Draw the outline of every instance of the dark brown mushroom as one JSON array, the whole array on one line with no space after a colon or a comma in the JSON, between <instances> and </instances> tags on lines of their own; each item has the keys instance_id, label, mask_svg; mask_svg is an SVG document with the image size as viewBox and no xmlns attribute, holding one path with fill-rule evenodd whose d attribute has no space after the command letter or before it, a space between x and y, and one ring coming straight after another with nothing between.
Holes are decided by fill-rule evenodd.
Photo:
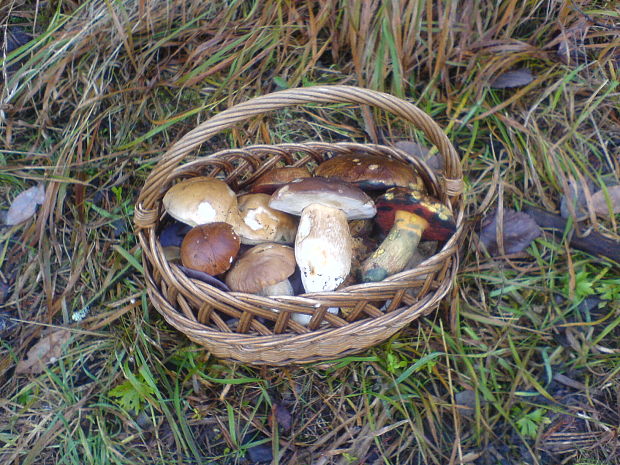
<instances>
[{"instance_id":1,"label":"dark brown mushroom","mask_svg":"<svg viewBox=\"0 0 620 465\"><path fill-rule=\"evenodd\" d=\"M240 240L230 224L222 222L215 222L194 227L189 231L182 242L180 254L183 266L207 273L214 276L224 272L230 268L240 249Z\"/></svg>"},{"instance_id":2,"label":"dark brown mushroom","mask_svg":"<svg viewBox=\"0 0 620 465\"><path fill-rule=\"evenodd\" d=\"M284 185L297 179L307 178L312 176L305 166L303 167L285 167L275 168L267 172L258 178L252 185L249 192L258 193L271 194Z\"/></svg>"},{"instance_id":3,"label":"dark brown mushroom","mask_svg":"<svg viewBox=\"0 0 620 465\"><path fill-rule=\"evenodd\" d=\"M361 153L339 155L320 164L315 171L315 176L337 179L354 184L365 190L381 190L398 186L413 189L424 190L424 185L422 179L412 166L402 161L385 157Z\"/></svg>"}]
</instances>

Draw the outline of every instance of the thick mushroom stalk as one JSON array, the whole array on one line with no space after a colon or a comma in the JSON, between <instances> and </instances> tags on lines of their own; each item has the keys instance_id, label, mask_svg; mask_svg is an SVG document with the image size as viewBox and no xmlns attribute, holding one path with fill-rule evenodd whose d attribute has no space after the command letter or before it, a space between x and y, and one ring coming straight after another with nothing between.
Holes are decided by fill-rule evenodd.
<instances>
[{"instance_id":1,"label":"thick mushroom stalk","mask_svg":"<svg viewBox=\"0 0 620 465\"><path fill-rule=\"evenodd\" d=\"M375 282L380 281L391 275L403 270L406 266L413 256L424 231L429 223L423 218L403 210L400 210L395 213L395 218L393 226L388 235L380 245L363 263L361 269L362 274L361 278L363 282Z\"/></svg>"},{"instance_id":2,"label":"thick mushroom stalk","mask_svg":"<svg viewBox=\"0 0 620 465\"><path fill-rule=\"evenodd\" d=\"M346 215L342 210L318 204L311 204L302 211L295 242L295 256L301 272L301 277L304 288L307 292L317 292L333 290L339 286L350 272L352 253L352 241Z\"/></svg>"},{"instance_id":3,"label":"thick mushroom stalk","mask_svg":"<svg viewBox=\"0 0 620 465\"><path fill-rule=\"evenodd\" d=\"M373 282L380 281L389 276L404 270L415 251L421 239L444 241L448 240L455 231L456 227L451 211L437 200L422 194L418 191L399 188L391 188L377 201L378 209L377 222L381 225L392 224L388 235L373 254L364 261L361 268L361 281L366 282Z\"/></svg>"}]
</instances>

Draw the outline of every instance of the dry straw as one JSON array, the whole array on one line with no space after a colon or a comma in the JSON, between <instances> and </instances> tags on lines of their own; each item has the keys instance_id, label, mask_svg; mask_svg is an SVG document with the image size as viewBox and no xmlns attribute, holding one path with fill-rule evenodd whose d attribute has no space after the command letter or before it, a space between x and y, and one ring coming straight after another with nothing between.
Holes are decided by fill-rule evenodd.
<instances>
[{"instance_id":1,"label":"dry straw","mask_svg":"<svg viewBox=\"0 0 620 465\"><path fill-rule=\"evenodd\" d=\"M383 341L419 317L434 310L451 289L458 267L458 247L463 231L462 172L457 152L439 126L425 113L412 104L388 94L349 86L318 86L285 90L265 95L234 106L212 117L185 135L167 151L148 177L141 191L136 209L135 223L143 254L144 272L151 302L170 324L218 357L250 364L282 365L307 363L336 358L360 351ZM199 174L223 179L236 191L240 191L273 166L314 166L326 158L342 154L363 152L402 160L413 165L422 175L428 187L455 213L457 232L437 253L416 267L391 276L381 282L352 285L335 291L288 297L267 297L235 292L227 292L199 280L190 278L175 265L167 261L158 240L161 219L163 215L162 196L175 181ZM428 140L436 146L444 161L444 173L438 177L422 163L396 148L372 144L311 142L300 144L261 145L225 150L181 164L193 150L219 132L236 126L256 116L285 107L318 103L346 103L367 105L389 112L422 131ZM292 311L314 315L308 327L298 324L290 318ZM329 307L348 308L347 316L343 317L326 312Z\"/></svg>"}]
</instances>

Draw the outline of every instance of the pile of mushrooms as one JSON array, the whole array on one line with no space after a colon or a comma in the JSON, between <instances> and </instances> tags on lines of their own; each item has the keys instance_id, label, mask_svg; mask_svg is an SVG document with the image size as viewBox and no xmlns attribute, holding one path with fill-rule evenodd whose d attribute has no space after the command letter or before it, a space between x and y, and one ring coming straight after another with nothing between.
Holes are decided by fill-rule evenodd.
<instances>
[{"instance_id":1,"label":"pile of mushrooms","mask_svg":"<svg viewBox=\"0 0 620 465\"><path fill-rule=\"evenodd\" d=\"M424 183L413 167L402 161L362 153L336 156L320 164L312 175L306 168L290 167L275 168L256 180L247 192L236 193L222 180L209 177L196 177L183 180L172 186L164 195L163 204L168 217L188 226L173 223L166 228L175 228L173 248L180 245L179 254L166 252L172 261L178 258L183 266L224 282L231 291L268 296L279 296L333 291L342 286L363 282L378 282L410 267L420 240L445 242L455 232L455 222L449 209L425 193ZM170 251L170 231L163 230L160 235L160 244ZM311 315L293 313L292 318L302 324L309 324ZM302 286L295 285L295 274L300 277ZM330 312L337 313L339 308L329 308Z\"/></svg>"}]
</instances>

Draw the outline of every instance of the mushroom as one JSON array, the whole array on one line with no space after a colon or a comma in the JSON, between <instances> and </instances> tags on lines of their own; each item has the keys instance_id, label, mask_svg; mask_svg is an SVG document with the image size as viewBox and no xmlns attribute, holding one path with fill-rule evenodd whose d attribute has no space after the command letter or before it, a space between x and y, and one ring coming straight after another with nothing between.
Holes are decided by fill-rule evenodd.
<instances>
[{"instance_id":1,"label":"mushroom","mask_svg":"<svg viewBox=\"0 0 620 465\"><path fill-rule=\"evenodd\" d=\"M339 179L356 185L365 190L381 190L397 186L423 190L424 186L422 179L410 165L402 161L385 157L362 153L339 155L320 164L315 171L316 176Z\"/></svg>"},{"instance_id":2,"label":"mushroom","mask_svg":"<svg viewBox=\"0 0 620 465\"><path fill-rule=\"evenodd\" d=\"M297 229L297 218L281 211L273 209L269 206L270 196L266 194L257 193L255 194L246 194L238 197L238 206L240 217L239 227L237 230L241 238L242 244L257 244L265 242L288 243L292 244L294 242Z\"/></svg>"},{"instance_id":3,"label":"mushroom","mask_svg":"<svg viewBox=\"0 0 620 465\"><path fill-rule=\"evenodd\" d=\"M240 249L240 240L230 224L223 222L214 222L194 227L188 232L183 240L180 253L183 266L215 276L228 270L232 264Z\"/></svg>"},{"instance_id":4,"label":"mushroom","mask_svg":"<svg viewBox=\"0 0 620 465\"><path fill-rule=\"evenodd\" d=\"M297 179L307 178L312 176L305 166L303 167L285 167L275 168L267 172L258 178L252 185L250 191L253 193L260 193L271 194L276 190L284 185Z\"/></svg>"},{"instance_id":5,"label":"mushroom","mask_svg":"<svg viewBox=\"0 0 620 465\"><path fill-rule=\"evenodd\" d=\"M377 210L375 221L385 233L392 228L397 210L406 210L423 216L429 221L436 211L442 212L450 218L448 220L436 222L433 228L423 230L422 240L431 241L445 241L454 233L455 229L454 221L450 212L447 208L436 199L423 194L418 191L401 188L392 188L376 199L375 203ZM423 201L425 205L421 205Z\"/></svg>"},{"instance_id":6,"label":"mushroom","mask_svg":"<svg viewBox=\"0 0 620 465\"><path fill-rule=\"evenodd\" d=\"M373 217L376 212L372 199L360 189L348 183L317 177L296 180L282 187L273 193L270 203L272 208L296 215L301 215L295 241L295 256L301 272L302 283L306 292L318 292L335 290L350 272L352 252L351 237L347 220Z\"/></svg>"},{"instance_id":7,"label":"mushroom","mask_svg":"<svg viewBox=\"0 0 620 465\"><path fill-rule=\"evenodd\" d=\"M380 281L391 275L402 271L412 257L420 239L447 241L457 229L451 210L437 200L423 194L418 191L400 188L392 188L377 200L378 218L379 212L384 213L389 212L394 219L388 235L375 251L362 263L361 272L361 281L366 282L373 282Z\"/></svg>"},{"instance_id":8,"label":"mushroom","mask_svg":"<svg viewBox=\"0 0 620 465\"><path fill-rule=\"evenodd\" d=\"M228 272L225 279L226 284L234 291L256 294L264 296L287 295L293 295L293 288L288 278L294 273L296 263L293 249L286 245L270 243L265 243L254 246L243 253Z\"/></svg>"},{"instance_id":9,"label":"mushroom","mask_svg":"<svg viewBox=\"0 0 620 465\"><path fill-rule=\"evenodd\" d=\"M181 181L170 188L163 197L163 204L168 214L179 221L192 226L196 226L214 222L226 222L236 227L239 222L239 216L236 195L225 182L217 178L205 177L195 177Z\"/></svg>"}]
</instances>

